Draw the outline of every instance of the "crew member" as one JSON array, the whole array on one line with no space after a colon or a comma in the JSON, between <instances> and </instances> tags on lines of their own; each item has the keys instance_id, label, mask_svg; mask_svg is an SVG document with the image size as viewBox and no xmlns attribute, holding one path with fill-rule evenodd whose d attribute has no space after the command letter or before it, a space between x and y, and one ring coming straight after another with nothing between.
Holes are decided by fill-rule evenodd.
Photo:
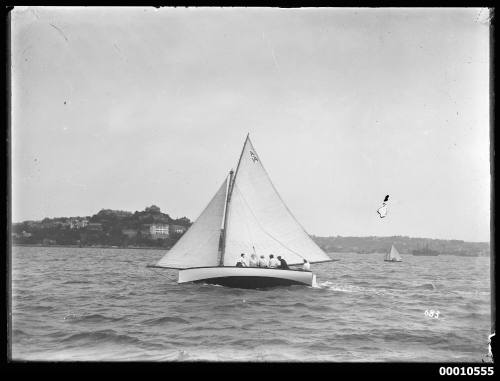
<instances>
[{"instance_id":1,"label":"crew member","mask_svg":"<svg viewBox=\"0 0 500 381\"><path fill-rule=\"evenodd\" d=\"M244 253L241 253L241 255L239 259L236 264L236 267L248 267L246 260L245 255Z\"/></svg>"},{"instance_id":2,"label":"crew member","mask_svg":"<svg viewBox=\"0 0 500 381\"><path fill-rule=\"evenodd\" d=\"M287 262L280 256L277 257L280 263L280 264L279 268L282 269L289 269Z\"/></svg>"},{"instance_id":3,"label":"crew member","mask_svg":"<svg viewBox=\"0 0 500 381\"><path fill-rule=\"evenodd\" d=\"M304 262L302 266L302 270L305 271L310 271L310 263L305 259L303 259L303 263Z\"/></svg>"}]
</instances>

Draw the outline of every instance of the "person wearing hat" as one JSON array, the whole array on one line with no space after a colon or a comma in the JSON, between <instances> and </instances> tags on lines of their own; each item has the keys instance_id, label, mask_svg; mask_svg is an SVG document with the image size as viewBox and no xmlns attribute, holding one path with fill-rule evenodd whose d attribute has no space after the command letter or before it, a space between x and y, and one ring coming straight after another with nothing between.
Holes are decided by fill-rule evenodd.
<instances>
[{"instance_id":1,"label":"person wearing hat","mask_svg":"<svg viewBox=\"0 0 500 381\"><path fill-rule=\"evenodd\" d=\"M264 255L261 255L258 263L258 267L265 268L269 267L268 266L268 264L267 260L266 260Z\"/></svg>"},{"instance_id":2,"label":"person wearing hat","mask_svg":"<svg viewBox=\"0 0 500 381\"><path fill-rule=\"evenodd\" d=\"M280 263L280 264L279 268L282 269L289 269L287 262L280 256L277 257Z\"/></svg>"}]
</instances>

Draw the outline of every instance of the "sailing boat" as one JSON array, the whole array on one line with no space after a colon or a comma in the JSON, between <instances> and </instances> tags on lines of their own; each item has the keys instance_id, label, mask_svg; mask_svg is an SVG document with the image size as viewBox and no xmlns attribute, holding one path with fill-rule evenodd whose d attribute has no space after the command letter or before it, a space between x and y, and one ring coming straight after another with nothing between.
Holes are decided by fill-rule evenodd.
<instances>
[{"instance_id":1,"label":"sailing boat","mask_svg":"<svg viewBox=\"0 0 500 381\"><path fill-rule=\"evenodd\" d=\"M237 267L236 264L242 253L264 255L266 259L271 254L282 256L290 266L302 264L305 258L310 263L328 262L333 261L308 235L288 209L277 192L262 164L261 160L247 135L235 172L231 171L209 203L190 228L168 252L153 267L179 269L178 283L201 282L239 288L260 288L281 285L301 284L312 286L315 282L315 275L310 271L254 267Z\"/></svg>"},{"instance_id":2,"label":"sailing boat","mask_svg":"<svg viewBox=\"0 0 500 381\"><path fill-rule=\"evenodd\" d=\"M402 259L399 253L393 244L390 251L388 254L386 254L384 261L389 262L402 262Z\"/></svg>"}]
</instances>

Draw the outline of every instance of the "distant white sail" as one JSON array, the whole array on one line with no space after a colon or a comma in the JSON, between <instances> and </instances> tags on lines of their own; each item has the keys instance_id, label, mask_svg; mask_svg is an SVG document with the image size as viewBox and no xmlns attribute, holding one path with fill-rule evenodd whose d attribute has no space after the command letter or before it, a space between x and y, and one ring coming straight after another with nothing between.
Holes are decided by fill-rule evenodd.
<instances>
[{"instance_id":1,"label":"distant white sail","mask_svg":"<svg viewBox=\"0 0 500 381\"><path fill-rule=\"evenodd\" d=\"M226 179L205 209L198 218L188 230L156 265L156 266L182 269L184 268L208 266L218 266L219 241L224 212L227 189L227 177Z\"/></svg>"},{"instance_id":2,"label":"distant white sail","mask_svg":"<svg viewBox=\"0 0 500 381\"><path fill-rule=\"evenodd\" d=\"M402 261L401 257L399 253L396 248L392 244L391 251L386 255L385 260L396 261Z\"/></svg>"},{"instance_id":3,"label":"distant white sail","mask_svg":"<svg viewBox=\"0 0 500 381\"><path fill-rule=\"evenodd\" d=\"M263 166L249 138L247 136L236 173L228 208L226 227L226 241L223 266L234 266L241 253L252 254L254 246L257 255L280 255L290 264L302 264L305 257L311 263L331 260L314 242L300 225L287 208L274 187Z\"/></svg>"}]
</instances>

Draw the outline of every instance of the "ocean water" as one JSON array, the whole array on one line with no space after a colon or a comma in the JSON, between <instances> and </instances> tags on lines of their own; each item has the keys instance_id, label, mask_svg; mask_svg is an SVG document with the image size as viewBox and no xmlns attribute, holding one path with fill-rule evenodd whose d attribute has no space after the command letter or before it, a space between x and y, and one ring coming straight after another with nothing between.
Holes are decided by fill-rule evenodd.
<instances>
[{"instance_id":1,"label":"ocean water","mask_svg":"<svg viewBox=\"0 0 500 381\"><path fill-rule=\"evenodd\" d=\"M420 257L402 254L403 263L385 263L382 254L329 253L337 262L311 265L317 276L317 287L294 286L260 290L243 290L203 284L176 284L177 271L146 268L147 264L154 264L165 252L157 250L73 248L13 247L12 252L11 347L12 358L17 360L196 361L233 361L422 362L479 362L488 354L488 336L490 332L490 266L488 257L471 258L454 256ZM439 311L437 318L424 314L430 310Z\"/></svg>"}]
</instances>

